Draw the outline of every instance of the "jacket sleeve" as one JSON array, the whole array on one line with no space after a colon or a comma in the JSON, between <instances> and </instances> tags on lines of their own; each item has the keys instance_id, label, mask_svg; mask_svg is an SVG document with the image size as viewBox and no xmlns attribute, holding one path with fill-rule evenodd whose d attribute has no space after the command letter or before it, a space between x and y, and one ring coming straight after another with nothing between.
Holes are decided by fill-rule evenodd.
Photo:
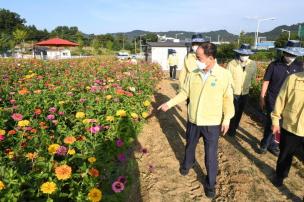
<instances>
[{"instance_id":1,"label":"jacket sleeve","mask_svg":"<svg viewBox=\"0 0 304 202\"><path fill-rule=\"evenodd\" d=\"M278 96L276 100L273 112L271 113L272 125L277 126L279 126L279 120L281 119L281 115L286 103L288 97L289 89L289 83L290 77L286 79L282 86Z\"/></svg>"},{"instance_id":2,"label":"jacket sleeve","mask_svg":"<svg viewBox=\"0 0 304 202\"><path fill-rule=\"evenodd\" d=\"M231 76L231 78L232 84L231 82L232 89L236 89L235 88L232 76L233 74L233 61L234 60L230 61L227 65L226 69L230 72Z\"/></svg>"},{"instance_id":3,"label":"jacket sleeve","mask_svg":"<svg viewBox=\"0 0 304 202\"><path fill-rule=\"evenodd\" d=\"M182 85L181 88L180 92L173 98L167 102L168 107L171 108L176 105L184 101L188 98L189 94L190 83L190 79L187 79L187 83L186 81L185 85ZM190 76L189 74L188 76Z\"/></svg>"},{"instance_id":4,"label":"jacket sleeve","mask_svg":"<svg viewBox=\"0 0 304 202\"><path fill-rule=\"evenodd\" d=\"M232 81L232 77L230 72L228 71L226 72L228 76L226 88L224 92L223 99L223 119L222 124L225 125L229 125L230 121L230 119L234 116L235 110L234 111L233 96Z\"/></svg>"}]
</instances>

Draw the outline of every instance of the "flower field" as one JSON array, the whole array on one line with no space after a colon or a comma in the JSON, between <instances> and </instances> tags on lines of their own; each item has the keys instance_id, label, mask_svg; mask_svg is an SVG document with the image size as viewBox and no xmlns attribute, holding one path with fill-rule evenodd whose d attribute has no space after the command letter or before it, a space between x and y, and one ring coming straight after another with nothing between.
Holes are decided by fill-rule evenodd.
<instances>
[{"instance_id":1,"label":"flower field","mask_svg":"<svg viewBox=\"0 0 304 202\"><path fill-rule=\"evenodd\" d=\"M150 98L153 93L154 86L161 74L157 65L142 63L133 65L116 61L110 57L73 60L55 61L23 60L12 60L4 59L0 60L0 187L0 201L118 201L122 199L124 190L128 187L130 180L126 172L128 163L128 153L142 124L151 112Z\"/></svg>"}]
</instances>

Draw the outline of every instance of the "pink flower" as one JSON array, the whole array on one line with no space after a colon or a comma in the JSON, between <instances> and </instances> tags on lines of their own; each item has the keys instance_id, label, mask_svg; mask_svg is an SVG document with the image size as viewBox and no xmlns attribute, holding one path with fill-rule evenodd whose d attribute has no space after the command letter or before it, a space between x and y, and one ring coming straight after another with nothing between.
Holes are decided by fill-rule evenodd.
<instances>
[{"instance_id":1,"label":"pink flower","mask_svg":"<svg viewBox=\"0 0 304 202\"><path fill-rule=\"evenodd\" d=\"M1 141L5 140L5 136L4 135L0 135L0 141Z\"/></svg>"},{"instance_id":2,"label":"pink flower","mask_svg":"<svg viewBox=\"0 0 304 202\"><path fill-rule=\"evenodd\" d=\"M67 153L67 148L65 146L61 146L56 150L56 154L60 156L65 156Z\"/></svg>"},{"instance_id":3,"label":"pink flower","mask_svg":"<svg viewBox=\"0 0 304 202\"><path fill-rule=\"evenodd\" d=\"M55 115L51 114L47 116L47 119L50 120L54 120L55 119Z\"/></svg>"},{"instance_id":4,"label":"pink flower","mask_svg":"<svg viewBox=\"0 0 304 202\"><path fill-rule=\"evenodd\" d=\"M65 114L65 112L60 111L57 113L61 116Z\"/></svg>"},{"instance_id":5,"label":"pink flower","mask_svg":"<svg viewBox=\"0 0 304 202\"><path fill-rule=\"evenodd\" d=\"M116 145L117 147L121 147L125 144L124 143L121 139L117 139L119 140L116 140Z\"/></svg>"},{"instance_id":6,"label":"pink flower","mask_svg":"<svg viewBox=\"0 0 304 202\"><path fill-rule=\"evenodd\" d=\"M12 99L10 101L11 104L15 104L16 102L16 100Z\"/></svg>"},{"instance_id":7,"label":"pink flower","mask_svg":"<svg viewBox=\"0 0 304 202\"><path fill-rule=\"evenodd\" d=\"M22 115L18 113L14 113L11 117L12 117L14 121L20 121L24 118L23 117Z\"/></svg>"},{"instance_id":8,"label":"pink flower","mask_svg":"<svg viewBox=\"0 0 304 202\"><path fill-rule=\"evenodd\" d=\"M89 132L95 134L105 129L103 128L105 127L98 125L96 126L90 127L88 130ZM92 119L93 121L92 122L96 121L93 119ZM91 123L91 120L90 121Z\"/></svg>"},{"instance_id":9,"label":"pink flower","mask_svg":"<svg viewBox=\"0 0 304 202\"><path fill-rule=\"evenodd\" d=\"M115 181L112 185L112 190L116 193L122 192L123 191L125 186L124 185L124 184L119 181Z\"/></svg>"},{"instance_id":10,"label":"pink flower","mask_svg":"<svg viewBox=\"0 0 304 202\"><path fill-rule=\"evenodd\" d=\"M79 102L84 103L86 100L87 99L81 98L79 101Z\"/></svg>"},{"instance_id":11,"label":"pink flower","mask_svg":"<svg viewBox=\"0 0 304 202\"><path fill-rule=\"evenodd\" d=\"M49 112L54 113L56 113L57 109L55 107L51 107L49 110Z\"/></svg>"},{"instance_id":12,"label":"pink flower","mask_svg":"<svg viewBox=\"0 0 304 202\"><path fill-rule=\"evenodd\" d=\"M126 157L125 154L121 153L118 154L118 159L121 163L122 162L126 161Z\"/></svg>"},{"instance_id":13,"label":"pink flower","mask_svg":"<svg viewBox=\"0 0 304 202\"><path fill-rule=\"evenodd\" d=\"M124 184L124 186L127 182L126 177L124 176L119 176L116 181L118 181Z\"/></svg>"}]
</instances>

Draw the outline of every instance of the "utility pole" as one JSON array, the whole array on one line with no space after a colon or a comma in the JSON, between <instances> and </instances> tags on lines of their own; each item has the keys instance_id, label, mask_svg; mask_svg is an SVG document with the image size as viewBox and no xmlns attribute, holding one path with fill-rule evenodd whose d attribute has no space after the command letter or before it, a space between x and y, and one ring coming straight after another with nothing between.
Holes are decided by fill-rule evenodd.
<instances>
[{"instance_id":1,"label":"utility pole","mask_svg":"<svg viewBox=\"0 0 304 202\"><path fill-rule=\"evenodd\" d=\"M135 55L136 53L136 37L134 42L135 44Z\"/></svg>"}]
</instances>

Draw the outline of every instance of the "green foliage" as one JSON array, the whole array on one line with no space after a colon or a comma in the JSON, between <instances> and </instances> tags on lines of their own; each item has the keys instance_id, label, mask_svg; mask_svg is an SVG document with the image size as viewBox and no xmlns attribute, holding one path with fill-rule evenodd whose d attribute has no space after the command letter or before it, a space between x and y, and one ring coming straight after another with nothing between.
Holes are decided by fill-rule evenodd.
<instances>
[{"instance_id":1,"label":"green foliage","mask_svg":"<svg viewBox=\"0 0 304 202\"><path fill-rule=\"evenodd\" d=\"M276 50L272 49L274 50L264 51L258 51L254 54L250 56L251 59L257 61L270 61L275 59L277 54Z\"/></svg>"},{"instance_id":2,"label":"green foliage","mask_svg":"<svg viewBox=\"0 0 304 202\"><path fill-rule=\"evenodd\" d=\"M231 44L222 44L217 47L217 58L222 59L231 59L235 57L235 52L232 50L237 48L237 44L233 43Z\"/></svg>"},{"instance_id":3,"label":"green foliage","mask_svg":"<svg viewBox=\"0 0 304 202\"><path fill-rule=\"evenodd\" d=\"M15 29L20 28L24 28L24 24L26 23L26 20L21 18L19 14L15 13L5 9L0 9L0 32L3 33L3 32L7 34L8 34L12 33Z\"/></svg>"},{"instance_id":4,"label":"green foliage","mask_svg":"<svg viewBox=\"0 0 304 202\"><path fill-rule=\"evenodd\" d=\"M251 35L246 35L244 31L243 30L240 34L239 39L239 44L245 44L243 43L248 44L252 45L250 46L254 45L254 37L250 36Z\"/></svg>"}]
</instances>

